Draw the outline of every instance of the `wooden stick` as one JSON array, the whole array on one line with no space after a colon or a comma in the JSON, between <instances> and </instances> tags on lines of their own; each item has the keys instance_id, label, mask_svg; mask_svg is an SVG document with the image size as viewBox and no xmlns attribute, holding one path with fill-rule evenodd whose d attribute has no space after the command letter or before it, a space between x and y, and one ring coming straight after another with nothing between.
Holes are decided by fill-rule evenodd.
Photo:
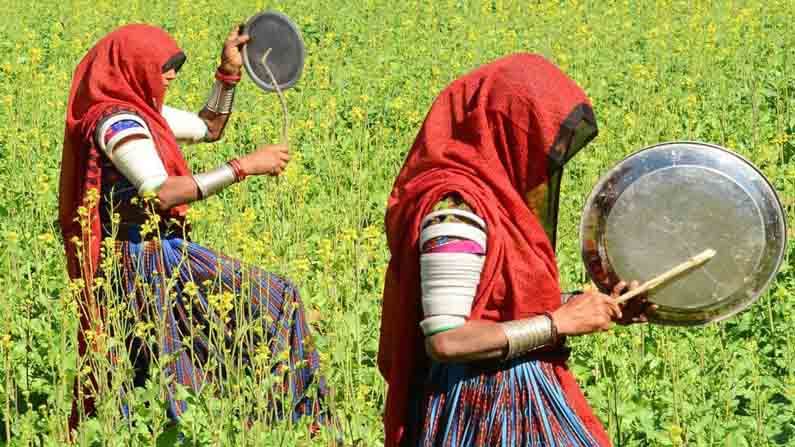
<instances>
[{"instance_id":1,"label":"wooden stick","mask_svg":"<svg viewBox=\"0 0 795 447\"><path fill-rule=\"evenodd\" d=\"M714 249L708 249L694 256L682 264L678 265L654 278L647 281L637 288L623 294L616 299L616 303L622 303L631 299L639 295L647 292L655 288L681 274L689 270L702 265L715 256L716 252Z\"/></svg>"},{"instance_id":2,"label":"wooden stick","mask_svg":"<svg viewBox=\"0 0 795 447\"><path fill-rule=\"evenodd\" d=\"M261 61L262 64L266 70L276 90L282 108L283 116L282 136L281 143L285 146L289 148L289 139L288 135L289 127L289 113L285 97L275 77L267 63L267 58L273 48L268 48L264 54Z\"/></svg>"}]
</instances>

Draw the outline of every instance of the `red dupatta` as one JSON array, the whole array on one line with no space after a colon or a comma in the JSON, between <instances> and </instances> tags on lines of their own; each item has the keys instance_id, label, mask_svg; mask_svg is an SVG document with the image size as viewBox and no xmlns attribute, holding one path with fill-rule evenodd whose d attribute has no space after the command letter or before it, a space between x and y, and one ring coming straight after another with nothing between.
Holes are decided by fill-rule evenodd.
<instances>
[{"instance_id":1,"label":"red dupatta","mask_svg":"<svg viewBox=\"0 0 795 447\"><path fill-rule=\"evenodd\" d=\"M492 62L455 81L442 92L432 106L397 178L388 201L386 220L387 237L392 256L386 273L378 362L379 368L389 385L385 416L386 446L398 446L405 430L409 390L416 372L428 365L419 324L422 317L418 243L421 220L444 195L455 192L488 224L488 252L470 318L503 321L525 318L560 307L560 293L554 249L540 220L528 206L524 197L557 174L582 120L593 120L593 134L579 142L584 146L595 134L595 123L588 99L581 88L550 62L537 55L517 54ZM569 404L600 444L610 445L607 435L591 410L561 355L550 357Z\"/></svg>"},{"instance_id":2,"label":"red dupatta","mask_svg":"<svg viewBox=\"0 0 795 447\"><path fill-rule=\"evenodd\" d=\"M148 25L126 25L103 37L84 57L75 70L68 102L59 189L59 221L65 245L68 272L71 278L85 280L84 299L80 302L81 328L79 335L79 355L85 355L86 345L83 332L92 326L92 321L98 317L94 300L91 285L99 262L101 237L99 212L96 204L86 210L82 219L86 225L81 227L79 219L90 190L95 190L98 196L101 189L102 167L100 149L95 145L94 133L98 120L112 109L119 108L135 112L147 123L162 161L168 174L174 176L189 175L189 170L173 134L161 113L165 92L162 77L162 66L173 56L180 52L178 45L164 30ZM173 207L164 217L182 217L188 207ZM93 407L93 399L86 399L89 412ZM74 238L83 245L80 249L73 242ZM74 410L71 426L76 424Z\"/></svg>"},{"instance_id":3,"label":"red dupatta","mask_svg":"<svg viewBox=\"0 0 795 447\"><path fill-rule=\"evenodd\" d=\"M100 224L98 208L93 207L87 217L88 225L87 232L82 231L77 220L79 207L83 206L87 191L93 189L100 190L101 168L99 148L95 144L93 133L98 120L112 108L121 108L135 112L145 120L154 139L156 147L169 175L188 175L189 170L173 134L160 112L165 94L162 78L162 67L171 57L180 52L178 45L164 30L148 25L126 25L112 32L99 41L84 57L75 70L69 97L61 167L59 197L59 221L66 245L69 273L72 278L83 278L89 284L96 268L100 251ZM84 245L85 254L83 267L78 264L74 245L70 240L76 236L80 237ZM169 216L183 216L187 206L170 209Z\"/></svg>"}]
</instances>

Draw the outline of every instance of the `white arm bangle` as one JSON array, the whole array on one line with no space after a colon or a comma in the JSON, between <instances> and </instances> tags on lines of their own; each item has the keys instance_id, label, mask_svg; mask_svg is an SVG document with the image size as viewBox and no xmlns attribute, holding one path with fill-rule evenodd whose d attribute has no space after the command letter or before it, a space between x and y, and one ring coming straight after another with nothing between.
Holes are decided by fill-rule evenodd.
<instances>
[{"instance_id":1,"label":"white arm bangle","mask_svg":"<svg viewBox=\"0 0 795 447\"><path fill-rule=\"evenodd\" d=\"M484 255L465 252L433 252L420 254L420 267L423 311L425 318L419 323L424 334L428 336L464 325L471 312L485 260ZM431 240L441 237L452 237L475 242L484 250L486 246L486 233L480 228L485 228L485 222L474 214L461 210L449 209L431 213L423 219L423 226L435 217L453 215L468 219L475 224L453 222L432 224L424 228L420 235L420 246Z\"/></svg>"},{"instance_id":2,"label":"white arm bangle","mask_svg":"<svg viewBox=\"0 0 795 447\"><path fill-rule=\"evenodd\" d=\"M213 170L203 173L193 175L193 178L201 195L201 198L206 198L217 193L223 189L236 182L236 179L234 171L227 163Z\"/></svg>"},{"instance_id":3,"label":"white arm bangle","mask_svg":"<svg viewBox=\"0 0 795 447\"><path fill-rule=\"evenodd\" d=\"M428 336L464 325L470 314L484 262L484 256L465 253L428 253L420 256L421 271L422 305L425 318L420 324L423 333Z\"/></svg>"},{"instance_id":4,"label":"white arm bangle","mask_svg":"<svg viewBox=\"0 0 795 447\"><path fill-rule=\"evenodd\" d=\"M454 237L471 240L479 244L485 251L487 247L487 240L486 233L479 229L471 225L464 223L442 223L429 226L422 230L420 238L420 246L422 247L428 241L435 238L443 236Z\"/></svg>"},{"instance_id":5,"label":"white arm bangle","mask_svg":"<svg viewBox=\"0 0 795 447\"><path fill-rule=\"evenodd\" d=\"M123 142L110 153L109 157L112 163L137 190L140 195L156 193L167 179L168 175L152 140L147 138L138 138Z\"/></svg>"},{"instance_id":6,"label":"white arm bangle","mask_svg":"<svg viewBox=\"0 0 795 447\"><path fill-rule=\"evenodd\" d=\"M476 293L484 263L484 256L466 253L429 253L420 256L421 270L422 303L425 316L446 315L465 317L469 316L474 298Z\"/></svg>"},{"instance_id":7,"label":"white arm bangle","mask_svg":"<svg viewBox=\"0 0 795 447\"><path fill-rule=\"evenodd\" d=\"M195 143L205 141L208 131L207 125L197 114L164 105L161 112L175 136L180 142Z\"/></svg>"},{"instance_id":8,"label":"white arm bangle","mask_svg":"<svg viewBox=\"0 0 795 447\"><path fill-rule=\"evenodd\" d=\"M479 226L481 230L485 231L488 229L485 221L474 213L460 209L451 208L449 209L445 209L432 212L423 219L421 224L421 228L426 226L433 218L442 217L450 215L459 217L470 220Z\"/></svg>"},{"instance_id":9,"label":"white arm bangle","mask_svg":"<svg viewBox=\"0 0 795 447\"><path fill-rule=\"evenodd\" d=\"M95 139L100 148L119 172L134 186L140 195L144 195L158 192L168 176L151 136L145 121L135 113L123 112L105 118L96 128Z\"/></svg>"}]
</instances>

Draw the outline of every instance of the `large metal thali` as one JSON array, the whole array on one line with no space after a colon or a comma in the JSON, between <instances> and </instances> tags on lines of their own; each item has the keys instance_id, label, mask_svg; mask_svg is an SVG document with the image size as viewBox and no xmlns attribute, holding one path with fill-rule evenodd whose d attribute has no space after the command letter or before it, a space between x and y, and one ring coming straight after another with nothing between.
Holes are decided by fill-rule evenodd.
<instances>
[{"instance_id":1,"label":"large metal thali","mask_svg":"<svg viewBox=\"0 0 795 447\"><path fill-rule=\"evenodd\" d=\"M786 221L783 209L773 187L752 164L740 156L718 146L695 142L673 142L652 146L627 157L603 176L591 192L583 212L580 231L583 261L592 280L603 291L609 291L620 280L638 280L643 282L709 248L717 251L716 256L707 263L649 292L649 300L658 305L659 309L649 315L651 322L673 325L697 325L728 318L752 304L772 282L784 256L786 244Z\"/></svg>"},{"instance_id":2,"label":"large metal thali","mask_svg":"<svg viewBox=\"0 0 795 447\"><path fill-rule=\"evenodd\" d=\"M249 19L245 25L244 30L251 38L245 45L243 49L244 66L250 78L262 89L270 92L287 89L295 85L301 77L305 59L305 47L299 28L288 16L276 11L266 11L255 15Z\"/></svg>"}]
</instances>

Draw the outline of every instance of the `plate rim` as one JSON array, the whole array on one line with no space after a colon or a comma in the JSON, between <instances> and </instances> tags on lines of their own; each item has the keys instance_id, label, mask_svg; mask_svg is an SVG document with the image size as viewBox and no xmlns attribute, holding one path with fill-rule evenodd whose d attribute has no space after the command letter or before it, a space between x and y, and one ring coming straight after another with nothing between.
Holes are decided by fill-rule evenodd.
<instances>
[{"instance_id":1,"label":"plate rim","mask_svg":"<svg viewBox=\"0 0 795 447\"><path fill-rule=\"evenodd\" d=\"M296 76L288 82L283 84L278 84L279 90L286 90L292 87L299 81L302 76L306 55L305 43L301 32L296 23L288 15L276 10L264 10L252 16L246 21L244 29L246 32L255 21L263 16L275 16L282 20L294 32L298 39L300 50L301 63ZM258 77L252 67L248 55L247 49L248 43L244 44L242 52L244 65L249 78L259 87L264 90L270 92L276 92L277 90L275 86Z\"/></svg>"},{"instance_id":2,"label":"plate rim","mask_svg":"<svg viewBox=\"0 0 795 447\"><path fill-rule=\"evenodd\" d=\"M602 246L598 244L593 251L586 250L585 244L586 224L590 221L587 211L591 209L596 197L603 189L604 183L612 176L608 175L617 170L629 160L645 152L667 146L682 145L690 145L717 150L735 157L746 165L752 168L763 181L767 188L772 194L773 204L778 211L783 229L781 246L778 251L775 265L772 271L776 273L765 280L764 285L760 287L756 297L718 317L706 317L700 320L687 320L683 321L666 319L658 319L650 318L650 321L660 324L679 326L688 326L701 325L724 320L742 312L759 299L771 286L775 280L785 257L788 243L788 221L786 211L774 186L759 168L747 158L729 149L713 143L691 140L673 140L658 143L643 148L627 155L600 176L588 195L581 212L579 230L580 256L589 279L601 289L601 285L594 280L588 264L588 254L594 252L600 253L599 259L604 259Z\"/></svg>"}]
</instances>

